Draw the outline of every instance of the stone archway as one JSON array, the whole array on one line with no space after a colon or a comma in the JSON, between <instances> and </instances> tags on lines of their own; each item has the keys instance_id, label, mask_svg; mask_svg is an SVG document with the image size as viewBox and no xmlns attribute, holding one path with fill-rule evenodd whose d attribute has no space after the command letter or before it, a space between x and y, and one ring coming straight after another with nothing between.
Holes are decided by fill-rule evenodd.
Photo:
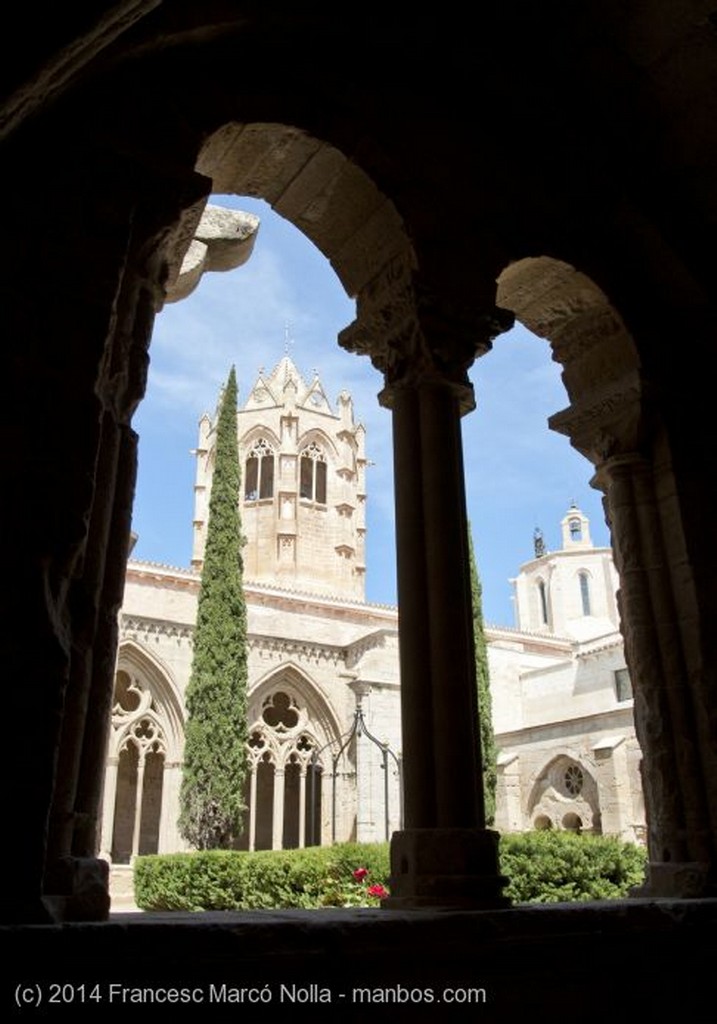
<instances>
[{"instance_id":1,"label":"stone archway","mask_svg":"<svg viewBox=\"0 0 717 1024\"><path fill-rule=\"evenodd\" d=\"M254 687L248 703L248 776L246 790L247 814L240 847L250 849L277 849L319 845L331 837L331 803L329 785L330 750L338 744L341 730L335 715L324 698L305 674L292 665L285 665L271 673ZM352 802L342 793L345 802Z\"/></svg>"},{"instance_id":2,"label":"stone archway","mask_svg":"<svg viewBox=\"0 0 717 1024\"><path fill-rule=\"evenodd\" d=\"M101 846L103 856L112 863L130 863L136 856L175 848L184 720L181 705L167 669L137 643L129 639L121 646L115 680L111 728L108 746L103 799Z\"/></svg>"},{"instance_id":3,"label":"stone archway","mask_svg":"<svg viewBox=\"0 0 717 1024\"><path fill-rule=\"evenodd\" d=\"M350 25L296 9L288 20L256 11L234 20L224 6L119 3L85 30L67 27L46 53L34 54L5 113L7 129L35 110L9 154L9 180L35 197L33 205L7 211L14 272L10 317L23 358L13 364L7 393L22 395L12 427L25 446L8 485L22 500L14 525L18 551L8 577L24 581L9 627L17 637L33 619L35 642L17 649L11 673L43 681L45 700L35 709L33 693L18 696L18 719L33 719L46 742L21 760L31 799L18 801L23 899L39 913L43 876L47 896L73 890L67 865L94 857L102 742L109 714L121 572L127 548L136 447L130 419L143 393L152 320L209 193L214 166L233 163L238 121L306 126L274 132L256 164L260 181L277 180L275 203L297 201L288 215L309 234L330 230L321 247L359 304L358 326L341 337L346 346L368 353L386 376L385 402L393 406L402 493L399 498L403 622L412 639L401 654L411 692L407 737L407 817L418 826L481 829L480 795L465 792L459 780L473 777L472 739L467 601L458 413L472 404L464 369L508 321L494 306L496 268L517 252L565 252L564 240L594 229L583 245L606 281L610 264L642 330L641 351L659 371L666 423L654 425L654 408L635 366L562 424L580 450L595 453L608 502L621 575L631 675L648 680L635 696L647 743L653 849L668 888L679 876L714 870L714 742L714 725L704 709L714 705L714 644L699 611L713 604L715 572L698 547L715 498L693 439L709 431L711 382L694 372L695 358L680 360L674 396L670 336L686 329L697 364L714 346L705 247L690 243L704 238L706 202L687 200L695 164L675 127L670 71L620 76L596 68L586 28L599 28L620 68L638 72L649 46L629 64L635 29L591 11L575 21L499 19L482 38L482 60L448 67L446 84L421 77L437 40L423 21L419 47L406 47L404 18L391 22L386 37L361 19ZM411 244L393 247L394 237L361 233L383 219L363 203L360 164L370 169ZM252 84L266 52L249 44L270 42L302 84L289 90ZM491 28L526 59L554 57L552 78L535 61L535 97L505 64ZM385 80L392 103L377 102L364 83L366 52L401 85ZM515 158L528 138L543 150L545 168L530 176ZM597 143L579 105L591 94L609 144ZM216 154L194 171L201 145L229 124ZM465 88L467 66L480 85L499 81L505 107L494 110L495 89ZM283 165L282 142L295 151L314 138L331 140ZM438 18L442 41L467 48L448 20ZM417 750L430 750L438 774L414 768ZM252 191L250 146L242 155L242 190ZM555 146L546 154L542 129L548 109ZM650 196L639 193L654 165L660 170ZM50 176L38 154L62 152ZM683 11L677 19L690 39L696 28ZM590 361L611 350L608 343L590 348ZM444 507L420 496L451 493ZM618 90L630 115L613 113ZM43 430L35 424L29 408L43 408ZM46 281L45 301L37 304L36 280ZM687 502L706 510L687 522ZM673 444L678 444L681 474L672 468ZM625 252L609 248L617 230ZM663 184L671 197L661 215ZM58 360L56 337L68 339ZM425 82L418 95L404 85ZM655 123L644 114L655 101Z\"/></svg>"},{"instance_id":4,"label":"stone archway","mask_svg":"<svg viewBox=\"0 0 717 1024\"><path fill-rule=\"evenodd\" d=\"M531 786L526 811L526 819L532 828L541 830L550 829L562 829L579 832L601 833L601 818L598 787L593 775L582 761L568 754L559 754L544 766Z\"/></svg>"}]
</instances>

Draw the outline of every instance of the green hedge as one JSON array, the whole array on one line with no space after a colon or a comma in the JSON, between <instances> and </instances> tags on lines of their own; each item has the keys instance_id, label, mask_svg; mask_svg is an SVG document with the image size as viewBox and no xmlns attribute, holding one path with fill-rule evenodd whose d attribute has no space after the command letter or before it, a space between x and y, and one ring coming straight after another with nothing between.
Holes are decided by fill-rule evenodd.
<instances>
[{"instance_id":1,"label":"green hedge","mask_svg":"<svg viewBox=\"0 0 717 1024\"><path fill-rule=\"evenodd\" d=\"M542 903L609 899L627 896L632 887L641 884L644 879L646 856L644 848L606 836L579 835L571 832L547 830L503 835L500 841L501 872L510 879L504 893L515 903L537 902Z\"/></svg>"},{"instance_id":2,"label":"green hedge","mask_svg":"<svg viewBox=\"0 0 717 1024\"><path fill-rule=\"evenodd\" d=\"M216 851L141 857L135 862L134 883L136 904L145 910L227 910L268 908L311 908L351 906L379 906L380 898L369 894L369 885L389 886L389 844L347 844L298 850L248 852ZM644 878L645 853L642 848L607 837L593 837L558 830L502 835L500 842L501 872L510 879L505 892L514 903L568 901L619 898ZM365 878L357 880L352 873L359 868L367 869Z\"/></svg>"},{"instance_id":3,"label":"green hedge","mask_svg":"<svg viewBox=\"0 0 717 1024\"><path fill-rule=\"evenodd\" d=\"M350 843L326 847L312 847L301 850L244 852L230 851L214 851L141 857L136 860L134 870L135 901L140 908L151 910L217 910L271 908L316 908L334 906L377 906L381 900L368 894L369 885L387 885L389 870L388 844L361 844ZM352 873L361 867L368 871L364 879L357 881Z\"/></svg>"}]
</instances>

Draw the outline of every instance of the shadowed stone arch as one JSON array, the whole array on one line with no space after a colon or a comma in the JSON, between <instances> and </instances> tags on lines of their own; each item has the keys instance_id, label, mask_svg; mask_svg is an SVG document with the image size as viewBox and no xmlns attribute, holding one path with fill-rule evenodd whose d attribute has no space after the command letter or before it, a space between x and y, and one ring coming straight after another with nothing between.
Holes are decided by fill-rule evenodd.
<instances>
[{"instance_id":1,"label":"shadowed stone arch","mask_svg":"<svg viewBox=\"0 0 717 1024\"><path fill-rule=\"evenodd\" d=\"M505 268L498 278L498 302L515 312L517 319L534 334L549 341L554 360L563 366L563 381L571 402L585 401L590 394L620 380L627 374L639 370L640 363L635 344L617 311L607 297L589 277L567 263L550 257L542 256L521 259Z\"/></svg>"},{"instance_id":2,"label":"shadowed stone arch","mask_svg":"<svg viewBox=\"0 0 717 1024\"><path fill-rule=\"evenodd\" d=\"M336 148L298 128L276 123L242 123L231 122L217 129L203 145L195 169L213 180L213 193L228 193L263 198L279 214L289 220L319 248L331 264L347 294L353 298L365 288L385 265L397 259L415 267L415 259L400 217L393 203L381 193L365 172Z\"/></svg>"},{"instance_id":3,"label":"shadowed stone arch","mask_svg":"<svg viewBox=\"0 0 717 1024\"><path fill-rule=\"evenodd\" d=\"M636 437L642 433L647 414L645 385L640 372L641 364L634 341L618 312L598 286L586 275L567 263L550 257L542 256L521 259L507 266L498 277L498 301L513 311L519 321L534 334L549 341L553 359L563 367L562 380L571 403L571 407L549 418L550 428L568 436L573 446L597 466L607 457L634 446Z\"/></svg>"}]
</instances>

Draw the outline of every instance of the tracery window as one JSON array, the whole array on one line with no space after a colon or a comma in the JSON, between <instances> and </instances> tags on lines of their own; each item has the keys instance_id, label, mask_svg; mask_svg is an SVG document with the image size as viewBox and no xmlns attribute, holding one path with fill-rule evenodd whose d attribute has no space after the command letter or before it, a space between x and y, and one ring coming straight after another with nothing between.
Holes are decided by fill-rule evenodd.
<instances>
[{"instance_id":1,"label":"tracery window","mask_svg":"<svg viewBox=\"0 0 717 1024\"><path fill-rule=\"evenodd\" d=\"M327 490L327 467L325 454L316 443L312 442L302 452L300 463L300 498L314 501L320 504L326 504Z\"/></svg>"},{"instance_id":2,"label":"tracery window","mask_svg":"<svg viewBox=\"0 0 717 1024\"><path fill-rule=\"evenodd\" d=\"M250 773L247 796L248 816L245 841L249 849L295 848L321 843L321 785L323 768L318 756L319 744L309 722L306 708L298 703L297 699L281 688L264 698L259 719L251 730L247 745Z\"/></svg>"},{"instance_id":3,"label":"tracery window","mask_svg":"<svg viewBox=\"0 0 717 1024\"><path fill-rule=\"evenodd\" d=\"M272 498L274 491L274 476L275 458L273 450L269 444L264 438L260 438L254 444L246 460L245 469L245 500L250 501Z\"/></svg>"},{"instance_id":4,"label":"tracery window","mask_svg":"<svg viewBox=\"0 0 717 1024\"><path fill-rule=\"evenodd\" d=\"M583 772L579 765L575 764L569 764L565 770L563 777L563 782L566 792L572 796L578 796L582 791L584 783L584 777Z\"/></svg>"},{"instance_id":5,"label":"tracery window","mask_svg":"<svg viewBox=\"0 0 717 1024\"><path fill-rule=\"evenodd\" d=\"M160 723L158 710L150 690L139 676L119 670L116 678L114 704L112 712L113 746L117 760L110 792L106 792L105 799L109 799L112 816L111 855L115 863L129 863L136 855L158 853L160 819L163 788L163 774L167 751L165 734Z\"/></svg>"}]
</instances>

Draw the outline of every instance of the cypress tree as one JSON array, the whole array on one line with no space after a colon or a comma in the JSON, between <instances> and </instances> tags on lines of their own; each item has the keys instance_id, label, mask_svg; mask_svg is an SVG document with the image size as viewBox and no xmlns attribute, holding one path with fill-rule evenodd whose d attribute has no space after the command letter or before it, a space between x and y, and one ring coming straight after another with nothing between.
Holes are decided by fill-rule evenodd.
<instances>
[{"instance_id":1,"label":"cypress tree","mask_svg":"<svg viewBox=\"0 0 717 1024\"><path fill-rule=\"evenodd\" d=\"M482 763L486 824L490 825L494 824L496 805L497 763L497 753L492 720L492 701L491 697L488 656L484 627L482 605L482 588L477 568L470 527L469 530L469 550L476 671Z\"/></svg>"},{"instance_id":2,"label":"cypress tree","mask_svg":"<svg viewBox=\"0 0 717 1024\"><path fill-rule=\"evenodd\" d=\"M240 480L236 417L238 389L233 365L221 398L216 431L215 463L208 515L206 543L198 603L192 669L186 694L187 718L183 775L180 796L180 830L185 839L198 850L228 847L241 832L246 761L247 623L243 587L242 538L239 508Z\"/></svg>"}]
</instances>

